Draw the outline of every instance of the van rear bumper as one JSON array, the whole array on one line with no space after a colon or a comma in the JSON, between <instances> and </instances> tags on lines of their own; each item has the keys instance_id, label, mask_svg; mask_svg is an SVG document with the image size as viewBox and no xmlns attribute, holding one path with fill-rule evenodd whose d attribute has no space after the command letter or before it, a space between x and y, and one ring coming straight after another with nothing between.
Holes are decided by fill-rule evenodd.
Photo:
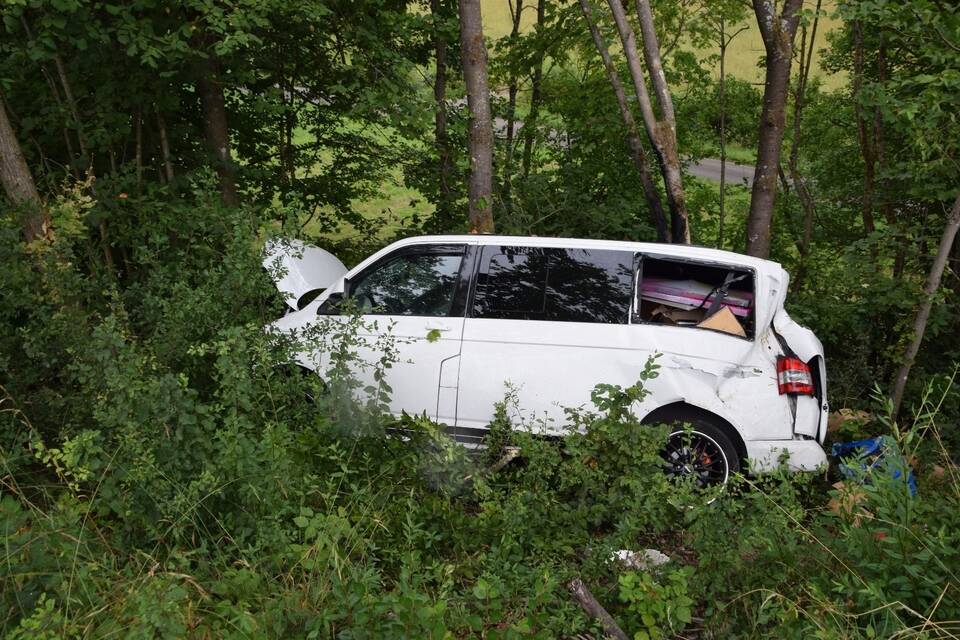
<instances>
[{"instance_id":1,"label":"van rear bumper","mask_svg":"<svg viewBox=\"0 0 960 640\"><path fill-rule=\"evenodd\" d=\"M781 456L786 456L785 461L788 469L792 471L816 471L824 468L827 464L826 454L819 443L815 440L777 440L773 441L746 441L747 454L749 461L749 471L756 473L771 472L779 467Z\"/></svg>"}]
</instances>

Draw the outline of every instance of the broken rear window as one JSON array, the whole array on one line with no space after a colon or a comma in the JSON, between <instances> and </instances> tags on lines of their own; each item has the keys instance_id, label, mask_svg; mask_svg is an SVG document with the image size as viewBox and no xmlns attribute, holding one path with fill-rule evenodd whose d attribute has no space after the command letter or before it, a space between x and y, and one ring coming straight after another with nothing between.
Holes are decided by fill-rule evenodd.
<instances>
[{"instance_id":1,"label":"broken rear window","mask_svg":"<svg viewBox=\"0 0 960 640\"><path fill-rule=\"evenodd\" d=\"M644 257L641 263L638 281L636 322L707 329L752 339L754 335L754 276L751 270L679 260Z\"/></svg>"}]
</instances>

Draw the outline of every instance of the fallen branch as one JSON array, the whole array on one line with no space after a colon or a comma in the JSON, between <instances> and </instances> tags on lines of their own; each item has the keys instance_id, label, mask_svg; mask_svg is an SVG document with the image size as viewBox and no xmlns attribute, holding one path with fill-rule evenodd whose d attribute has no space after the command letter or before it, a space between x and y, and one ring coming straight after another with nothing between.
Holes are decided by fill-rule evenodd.
<instances>
[{"instance_id":1,"label":"fallen branch","mask_svg":"<svg viewBox=\"0 0 960 640\"><path fill-rule=\"evenodd\" d=\"M601 623L606 637L618 640L628 640L628 636L623 632L611 616L595 598L579 578L574 578L567 586L573 596L587 614Z\"/></svg>"},{"instance_id":2,"label":"fallen branch","mask_svg":"<svg viewBox=\"0 0 960 640\"><path fill-rule=\"evenodd\" d=\"M521 451L519 447L505 447L503 455L494 463L490 466L480 471L481 474L489 474L496 473L520 455ZM465 482L473 479L476 474L472 473L464 477L463 480Z\"/></svg>"}]
</instances>

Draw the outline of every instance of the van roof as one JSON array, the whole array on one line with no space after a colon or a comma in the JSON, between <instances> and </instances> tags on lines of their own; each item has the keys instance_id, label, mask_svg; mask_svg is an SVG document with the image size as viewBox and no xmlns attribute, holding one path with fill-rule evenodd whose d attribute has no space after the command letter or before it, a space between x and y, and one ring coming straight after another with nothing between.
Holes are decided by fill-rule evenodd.
<instances>
[{"instance_id":1,"label":"van roof","mask_svg":"<svg viewBox=\"0 0 960 640\"><path fill-rule=\"evenodd\" d=\"M672 257L689 258L754 268L759 272L767 273L783 271L781 265L776 262L733 252L705 247L678 244L623 241L533 236L516 236L469 234L449 235L420 236L408 238L397 244L415 244L431 242L455 242L474 243L486 245L495 244L514 244L525 246L607 249L615 249L644 252L668 258Z\"/></svg>"}]
</instances>

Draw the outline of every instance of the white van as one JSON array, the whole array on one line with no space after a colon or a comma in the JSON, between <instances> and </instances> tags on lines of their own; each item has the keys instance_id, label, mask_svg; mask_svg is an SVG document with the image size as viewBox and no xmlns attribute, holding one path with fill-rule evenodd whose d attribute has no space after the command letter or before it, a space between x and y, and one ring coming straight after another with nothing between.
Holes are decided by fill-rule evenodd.
<instances>
[{"instance_id":1,"label":"white van","mask_svg":"<svg viewBox=\"0 0 960 640\"><path fill-rule=\"evenodd\" d=\"M676 431L664 455L677 473L694 473L705 483L721 482L748 463L753 473L775 468L783 458L793 470L815 470L826 462L822 446L827 426L826 374L822 344L811 331L794 322L783 308L789 276L778 263L724 251L681 245L552 238L464 235L407 238L384 248L349 270L328 252L296 242L271 242L264 264L280 276L277 287L287 294L292 311L274 325L281 330L299 330L325 315L336 315L340 299L352 297L382 330L389 324L401 340L399 360L388 372L392 413L425 414L450 428L455 437L467 442L481 438L510 385L522 414L516 421L556 435L564 432L564 408L589 405L591 392L597 383L631 386L650 357L658 354L659 376L645 384L651 393L635 409L645 423L692 424L693 432ZM300 354L299 365L322 375L325 368L322 356Z\"/></svg>"}]
</instances>

